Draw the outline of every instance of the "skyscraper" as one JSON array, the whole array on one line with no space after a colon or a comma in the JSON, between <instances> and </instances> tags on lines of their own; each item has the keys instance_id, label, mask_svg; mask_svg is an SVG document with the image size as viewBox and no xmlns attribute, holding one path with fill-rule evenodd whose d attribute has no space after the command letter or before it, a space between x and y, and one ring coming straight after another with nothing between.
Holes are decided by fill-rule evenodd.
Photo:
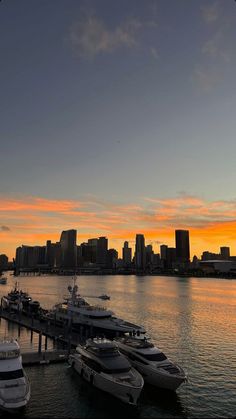
<instances>
[{"instance_id":1,"label":"skyscraper","mask_svg":"<svg viewBox=\"0 0 236 419\"><path fill-rule=\"evenodd\" d=\"M132 256L132 248L129 248L129 244L128 241L125 241L124 243L124 247L122 249L122 253L123 265L126 266L130 265L131 264Z\"/></svg>"},{"instance_id":2,"label":"skyscraper","mask_svg":"<svg viewBox=\"0 0 236 419\"><path fill-rule=\"evenodd\" d=\"M143 234L137 234L136 236L135 255L135 263L136 269L140 271L144 271L146 264L145 244L145 239Z\"/></svg>"},{"instance_id":3,"label":"skyscraper","mask_svg":"<svg viewBox=\"0 0 236 419\"><path fill-rule=\"evenodd\" d=\"M97 264L102 267L105 267L106 265L107 259L108 243L108 239L105 237L99 237L97 241Z\"/></svg>"},{"instance_id":4,"label":"skyscraper","mask_svg":"<svg viewBox=\"0 0 236 419\"><path fill-rule=\"evenodd\" d=\"M76 269L77 253L76 240L77 234L76 230L68 230L66 231L62 231L60 239L61 250L62 254L62 268Z\"/></svg>"},{"instance_id":5,"label":"skyscraper","mask_svg":"<svg viewBox=\"0 0 236 419\"><path fill-rule=\"evenodd\" d=\"M190 255L189 236L189 231L187 230L175 230L176 253L177 262L182 263L188 263L190 260Z\"/></svg>"},{"instance_id":6,"label":"skyscraper","mask_svg":"<svg viewBox=\"0 0 236 419\"><path fill-rule=\"evenodd\" d=\"M174 267L175 262L176 264L176 248L174 248L168 247L167 250L167 257L165 263L165 267L169 268L167 269L173 269Z\"/></svg>"},{"instance_id":7,"label":"skyscraper","mask_svg":"<svg viewBox=\"0 0 236 419\"><path fill-rule=\"evenodd\" d=\"M163 244L163 245L160 246L160 256L163 261L166 261L167 259L168 246Z\"/></svg>"}]
</instances>

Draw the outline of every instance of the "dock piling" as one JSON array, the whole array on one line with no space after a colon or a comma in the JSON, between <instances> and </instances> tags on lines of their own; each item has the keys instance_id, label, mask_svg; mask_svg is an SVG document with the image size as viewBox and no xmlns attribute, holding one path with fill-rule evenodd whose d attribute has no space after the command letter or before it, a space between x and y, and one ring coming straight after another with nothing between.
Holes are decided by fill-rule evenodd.
<instances>
[{"instance_id":1,"label":"dock piling","mask_svg":"<svg viewBox=\"0 0 236 419\"><path fill-rule=\"evenodd\" d=\"M47 349L48 338L46 334L45 339L45 352Z\"/></svg>"},{"instance_id":2,"label":"dock piling","mask_svg":"<svg viewBox=\"0 0 236 419\"><path fill-rule=\"evenodd\" d=\"M41 354L42 348L42 333L41 330L39 334L38 349L38 353Z\"/></svg>"}]
</instances>

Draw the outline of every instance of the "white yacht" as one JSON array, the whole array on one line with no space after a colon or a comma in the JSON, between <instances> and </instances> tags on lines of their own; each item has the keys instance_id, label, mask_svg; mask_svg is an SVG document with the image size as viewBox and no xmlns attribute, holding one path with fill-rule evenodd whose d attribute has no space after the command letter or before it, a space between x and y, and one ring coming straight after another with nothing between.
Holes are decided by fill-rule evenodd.
<instances>
[{"instance_id":1,"label":"white yacht","mask_svg":"<svg viewBox=\"0 0 236 419\"><path fill-rule=\"evenodd\" d=\"M9 411L16 411L21 408L22 408L28 403L30 396L30 385L27 377L22 367L22 358L20 354L20 348L18 342L13 339L11 340L5 340L0 342L0 408Z\"/></svg>"},{"instance_id":2,"label":"white yacht","mask_svg":"<svg viewBox=\"0 0 236 419\"><path fill-rule=\"evenodd\" d=\"M19 288L19 284L20 283L16 282L14 288L6 295L1 298L1 304L3 309L6 309L12 311L21 311L27 308L32 299L28 294L28 293L23 291Z\"/></svg>"},{"instance_id":3,"label":"white yacht","mask_svg":"<svg viewBox=\"0 0 236 419\"><path fill-rule=\"evenodd\" d=\"M83 298L78 293L78 288L76 284L74 287L69 286L68 289L70 294L70 298L65 298L65 302L56 305L52 311L48 313L48 317L55 320L59 324L67 323L71 322L73 329L80 326L93 327L94 332L111 336L122 335L127 332L138 333L145 333L145 329L143 327L124 320L120 318L115 317L112 311L97 305L91 305Z\"/></svg>"},{"instance_id":4,"label":"white yacht","mask_svg":"<svg viewBox=\"0 0 236 419\"><path fill-rule=\"evenodd\" d=\"M117 338L116 341L121 352L129 359L132 364L144 377L144 381L152 385L162 388L175 391L187 378L183 369L166 357L164 353L150 342L149 342L147 337L129 336L124 336L126 337Z\"/></svg>"},{"instance_id":5,"label":"white yacht","mask_svg":"<svg viewBox=\"0 0 236 419\"><path fill-rule=\"evenodd\" d=\"M144 381L140 373L133 368L125 356L120 353L116 343L106 339L94 338L96 339L88 339L85 346L79 345L76 349L76 353L69 356L69 362L82 377L96 387L111 394L124 402L135 406L144 384Z\"/></svg>"}]
</instances>

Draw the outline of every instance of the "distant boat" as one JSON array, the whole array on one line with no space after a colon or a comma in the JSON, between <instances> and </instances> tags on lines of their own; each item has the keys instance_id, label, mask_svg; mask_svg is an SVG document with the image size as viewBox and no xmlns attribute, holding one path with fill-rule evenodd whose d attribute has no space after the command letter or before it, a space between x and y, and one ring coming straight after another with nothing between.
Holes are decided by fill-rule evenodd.
<instances>
[{"instance_id":1,"label":"distant boat","mask_svg":"<svg viewBox=\"0 0 236 419\"><path fill-rule=\"evenodd\" d=\"M97 297L104 300L110 300L110 296L109 296L105 294L101 294L101 295Z\"/></svg>"},{"instance_id":2,"label":"distant boat","mask_svg":"<svg viewBox=\"0 0 236 419\"><path fill-rule=\"evenodd\" d=\"M0 284L6 284L7 282L7 277L0 277Z\"/></svg>"},{"instance_id":3,"label":"distant boat","mask_svg":"<svg viewBox=\"0 0 236 419\"><path fill-rule=\"evenodd\" d=\"M3 309L7 309L15 311L20 311L24 310L28 311L29 304L32 300L32 299L28 294L27 292L23 292L20 288L19 290L19 285L16 281L15 285L14 289L13 289L6 295L1 298L1 302L2 306Z\"/></svg>"}]
</instances>

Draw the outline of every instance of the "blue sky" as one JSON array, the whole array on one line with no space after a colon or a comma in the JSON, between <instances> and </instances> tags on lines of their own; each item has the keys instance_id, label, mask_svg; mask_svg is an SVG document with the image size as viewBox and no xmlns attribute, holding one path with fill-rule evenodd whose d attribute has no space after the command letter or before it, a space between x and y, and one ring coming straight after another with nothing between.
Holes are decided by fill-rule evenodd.
<instances>
[{"instance_id":1,"label":"blue sky","mask_svg":"<svg viewBox=\"0 0 236 419\"><path fill-rule=\"evenodd\" d=\"M39 0L3 0L0 4L0 44L1 58L0 75L1 155L0 174L1 178L0 195L4 198L41 197L45 199L72 200L93 200L119 204L142 203L144 199L172 199L186 194L208 201L235 201L236 106L235 71L236 3L232 0L183 0L121 1ZM2 220L3 225L9 225L9 220Z\"/></svg>"}]
</instances>

